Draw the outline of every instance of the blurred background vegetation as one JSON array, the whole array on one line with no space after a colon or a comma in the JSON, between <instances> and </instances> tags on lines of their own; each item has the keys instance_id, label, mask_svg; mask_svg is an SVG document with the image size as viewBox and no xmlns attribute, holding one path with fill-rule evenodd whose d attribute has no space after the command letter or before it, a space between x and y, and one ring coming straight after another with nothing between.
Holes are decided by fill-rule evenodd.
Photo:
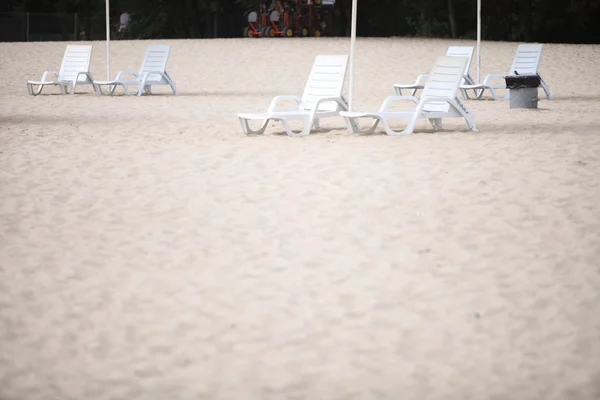
<instances>
[{"instance_id":1,"label":"blurred background vegetation","mask_svg":"<svg viewBox=\"0 0 600 400\"><path fill-rule=\"evenodd\" d=\"M158 38L215 38L240 37L247 24L246 12L257 8L262 2L254 0L110 0L112 24L118 39L117 27L120 13L127 12L131 15L132 27L129 38L135 39ZM482 32L484 40L557 42L566 43L600 43L600 35L593 25L600 17L600 0L483 0ZM374 37L409 36L475 39L476 25L476 0L359 0L357 35ZM94 39L103 37L105 0L0 0L0 13L53 13L57 15L76 15L75 29ZM333 20L333 35L348 36L352 0L337 0L332 10ZM62 28L63 32L71 33L73 28Z\"/></svg>"}]
</instances>

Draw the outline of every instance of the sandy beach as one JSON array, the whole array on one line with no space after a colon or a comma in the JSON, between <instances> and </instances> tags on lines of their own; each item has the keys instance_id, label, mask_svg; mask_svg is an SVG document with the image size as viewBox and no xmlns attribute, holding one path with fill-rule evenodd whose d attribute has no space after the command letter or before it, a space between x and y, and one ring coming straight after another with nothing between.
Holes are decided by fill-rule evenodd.
<instances>
[{"instance_id":1,"label":"sandy beach","mask_svg":"<svg viewBox=\"0 0 600 400\"><path fill-rule=\"evenodd\" d=\"M59 70L66 43L0 43L0 400L322 399L459 400L596 400L600 398L600 46L545 44L540 71L556 98L541 97L538 110L510 109L508 101L465 101L475 115L478 131L472 133L460 119L445 121L445 130L435 133L422 122L412 136L352 135L339 117L321 120L322 130L302 138L290 138L274 123L263 136L245 137L235 114L244 111L265 111L273 95L301 94L312 64L317 54L348 54L349 38L159 40L172 45L168 69L181 94L174 98L164 86L148 97L96 96L88 85L73 96L27 94L26 80L40 78L44 70ZM411 83L452 45L474 45L473 41L394 39L358 39L355 74L355 109L376 110L397 83ZM483 42L481 75L508 72L518 43ZM149 41L115 41L111 48L111 72L138 69ZM95 41L91 72L96 79L106 79L105 43Z\"/></svg>"}]
</instances>

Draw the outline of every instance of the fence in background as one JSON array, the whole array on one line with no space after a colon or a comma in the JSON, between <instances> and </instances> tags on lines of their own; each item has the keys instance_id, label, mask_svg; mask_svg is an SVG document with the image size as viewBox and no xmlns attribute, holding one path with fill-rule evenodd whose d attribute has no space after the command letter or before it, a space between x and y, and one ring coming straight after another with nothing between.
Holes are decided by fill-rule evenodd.
<instances>
[{"instance_id":1,"label":"fence in background","mask_svg":"<svg viewBox=\"0 0 600 400\"><path fill-rule=\"evenodd\" d=\"M0 41L9 42L24 41L48 41L77 40L79 33L78 31L79 23L77 14L39 13L0 13Z\"/></svg>"},{"instance_id":2,"label":"fence in background","mask_svg":"<svg viewBox=\"0 0 600 400\"><path fill-rule=\"evenodd\" d=\"M0 42L22 42L45 41L103 40L106 38L105 15L95 15L85 22L78 14L42 13L0 13ZM118 21L111 21L111 39L128 38L118 31Z\"/></svg>"},{"instance_id":3,"label":"fence in background","mask_svg":"<svg viewBox=\"0 0 600 400\"><path fill-rule=\"evenodd\" d=\"M0 42L58 41L101 40L106 40L106 22L104 13L98 13L86 18L82 14L9 12L0 12ZM213 20L213 24L208 26L198 26L196 37L240 37L243 28L248 24L243 16L239 18L231 14L223 13ZM153 37L148 35L148 16L142 15L134 15L126 32L119 29L119 16L111 16L111 40L143 39ZM187 37L180 29L177 37ZM158 31L150 29L152 34Z\"/></svg>"}]
</instances>

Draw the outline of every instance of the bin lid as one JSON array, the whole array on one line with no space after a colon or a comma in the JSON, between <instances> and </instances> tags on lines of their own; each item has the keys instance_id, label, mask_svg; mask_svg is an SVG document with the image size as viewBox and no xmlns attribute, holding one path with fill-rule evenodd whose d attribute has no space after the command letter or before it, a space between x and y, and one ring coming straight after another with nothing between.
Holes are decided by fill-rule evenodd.
<instances>
[{"instance_id":1,"label":"bin lid","mask_svg":"<svg viewBox=\"0 0 600 400\"><path fill-rule=\"evenodd\" d=\"M508 89L529 88L536 88L540 86L541 82L541 77L535 73L531 75L511 75L505 76L506 86Z\"/></svg>"}]
</instances>

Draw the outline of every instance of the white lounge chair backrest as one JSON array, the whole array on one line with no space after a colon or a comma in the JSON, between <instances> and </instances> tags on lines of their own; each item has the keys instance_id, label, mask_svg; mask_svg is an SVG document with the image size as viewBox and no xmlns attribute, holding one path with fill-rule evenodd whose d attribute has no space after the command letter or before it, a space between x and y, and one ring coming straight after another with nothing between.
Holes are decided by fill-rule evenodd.
<instances>
[{"instance_id":1,"label":"white lounge chair backrest","mask_svg":"<svg viewBox=\"0 0 600 400\"><path fill-rule=\"evenodd\" d=\"M465 67L464 72L464 76L469 76L469 72L472 59L474 51L474 46L450 46L447 51L447 56L467 57L468 61Z\"/></svg>"},{"instance_id":2,"label":"white lounge chair backrest","mask_svg":"<svg viewBox=\"0 0 600 400\"><path fill-rule=\"evenodd\" d=\"M518 75L533 75L538 74L539 65L542 53L543 44L520 44L517 49L511 68L509 71L508 75L515 75L515 70Z\"/></svg>"},{"instance_id":3,"label":"white lounge chair backrest","mask_svg":"<svg viewBox=\"0 0 600 400\"><path fill-rule=\"evenodd\" d=\"M441 56L437 58L433 69L429 76L420 99L421 101L440 98L456 100L457 91L461 83L466 65L468 61L468 57L450 56ZM450 109L447 102L434 102L424 104L423 111L432 112L446 112Z\"/></svg>"},{"instance_id":4,"label":"white lounge chair backrest","mask_svg":"<svg viewBox=\"0 0 600 400\"><path fill-rule=\"evenodd\" d=\"M142 77L146 73L150 73L148 77L148 82L162 80L162 76L159 74L150 74L153 72L166 72L166 68L170 53L171 45L167 44L162 44L158 45L148 45L145 56L139 71L138 77Z\"/></svg>"},{"instance_id":5,"label":"white lounge chair backrest","mask_svg":"<svg viewBox=\"0 0 600 400\"><path fill-rule=\"evenodd\" d=\"M67 45L58 76L58 81L73 81L79 72L89 72L93 46L91 45ZM88 78L84 75L80 75L77 82L85 82Z\"/></svg>"},{"instance_id":6,"label":"white lounge chair backrest","mask_svg":"<svg viewBox=\"0 0 600 400\"><path fill-rule=\"evenodd\" d=\"M306 110L312 110L319 99L324 97L331 98L341 98L348 62L348 55L318 55L315 60L302 97L302 108ZM319 107L319 111L324 112L332 112L338 110L339 103L333 102L322 102Z\"/></svg>"}]
</instances>

